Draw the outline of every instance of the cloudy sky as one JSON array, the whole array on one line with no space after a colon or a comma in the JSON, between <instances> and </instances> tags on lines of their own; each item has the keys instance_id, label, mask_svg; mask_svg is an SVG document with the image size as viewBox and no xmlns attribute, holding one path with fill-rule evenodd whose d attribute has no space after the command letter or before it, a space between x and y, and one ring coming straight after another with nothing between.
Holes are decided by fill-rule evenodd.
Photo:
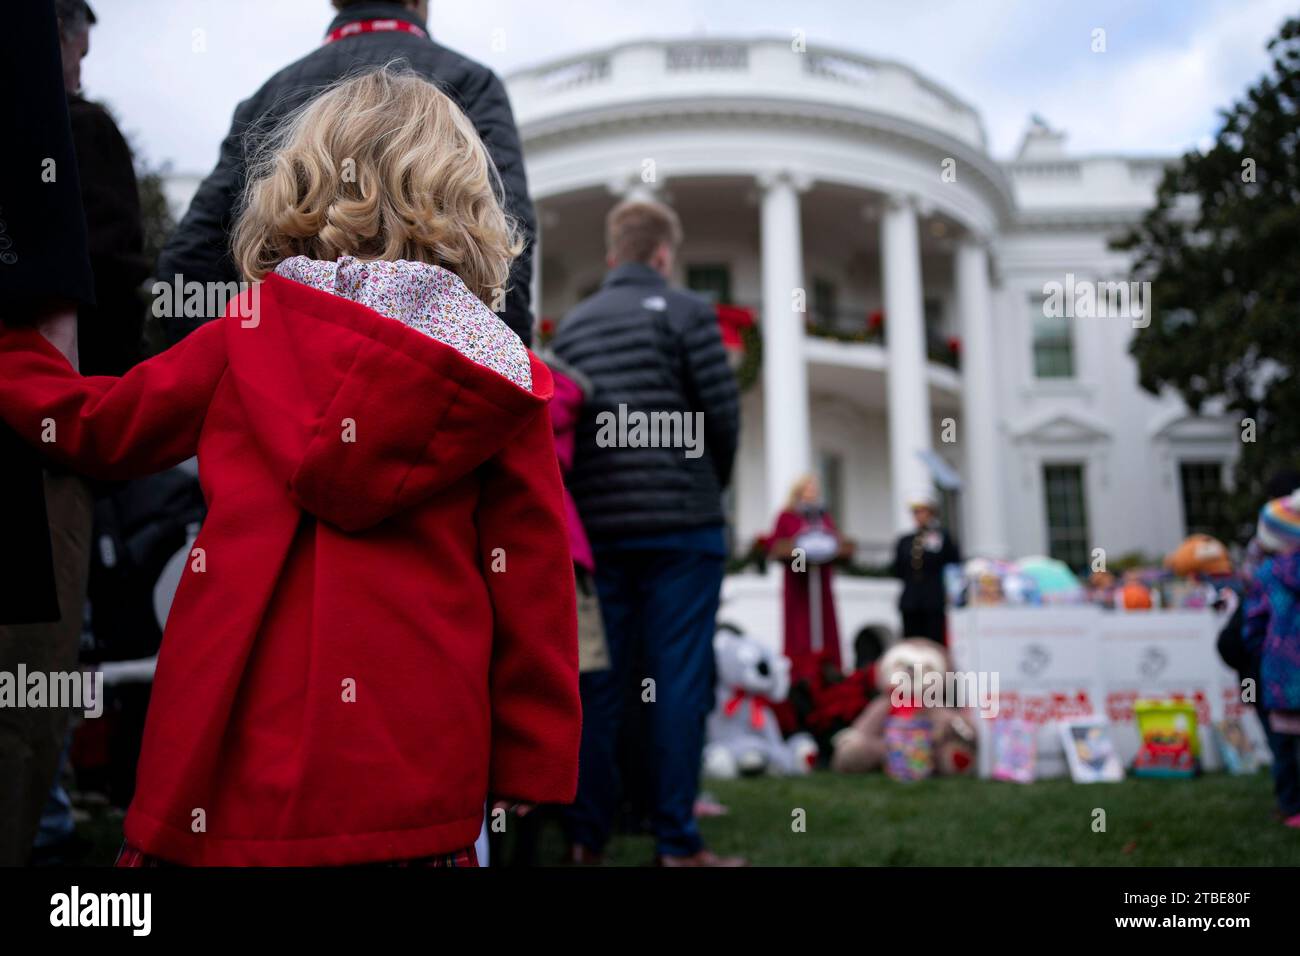
<instances>
[{"instance_id":1,"label":"cloudy sky","mask_svg":"<svg viewBox=\"0 0 1300 956\"><path fill-rule=\"evenodd\" d=\"M902 61L949 88L981 111L995 156L1012 155L1031 112L1070 133L1069 149L1076 152L1175 153L1205 140L1216 128L1216 114L1269 66L1264 44L1287 15L1300 10L1295 0L863 0L432 0L430 23L435 38L505 73L555 57L640 37L790 35L801 29L809 39ZM271 73L317 46L333 13L328 0L91 0L99 19L82 75L87 95L110 104L133 142L154 165L169 161L177 172L203 172L210 168L236 102L252 93ZM1106 30L1106 52L1092 53L1092 34L1097 27ZM206 51L193 50L195 30L203 30Z\"/></svg>"}]
</instances>

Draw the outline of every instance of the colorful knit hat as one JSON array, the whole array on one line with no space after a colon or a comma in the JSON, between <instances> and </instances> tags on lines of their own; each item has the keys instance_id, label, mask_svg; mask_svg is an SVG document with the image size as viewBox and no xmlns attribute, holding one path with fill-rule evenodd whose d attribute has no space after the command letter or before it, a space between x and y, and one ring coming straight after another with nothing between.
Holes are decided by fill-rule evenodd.
<instances>
[{"instance_id":1,"label":"colorful knit hat","mask_svg":"<svg viewBox=\"0 0 1300 956\"><path fill-rule=\"evenodd\" d=\"M1266 550L1276 553L1286 553L1300 548L1300 488L1287 496L1270 501L1261 509L1257 530L1257 539Z\"/></svg>"}]
</instances>

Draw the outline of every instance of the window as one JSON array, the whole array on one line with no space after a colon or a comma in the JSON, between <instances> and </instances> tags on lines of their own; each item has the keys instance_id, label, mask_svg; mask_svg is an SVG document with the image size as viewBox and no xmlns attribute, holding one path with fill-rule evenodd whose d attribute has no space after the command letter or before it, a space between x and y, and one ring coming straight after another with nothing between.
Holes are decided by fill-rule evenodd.
<instances>
[{"instance_id":1,"label":"window","mask_svg":"<svg viewBox=\"0 0 1300 956\"><path fill-rule=\"evenodd\" d=\"M1045 379L1073 378L1075 374L1075 365L1072 334L1067 316L1053 316L1046 314L1044 297L1031 297L1032 310L1033 350L1034 374L1036 378Z\"/></svg>"},{"instance_id":2,"label":"window","mask_svg":"<svg viewBox=\"0 0 1300 956\"><path fill-rule=\"evenodd\" d=\"M944 348L946 341L946 335L943 327L944 311L944 303L941 299L927 298L923 300L923 316L927 345L932 348Z\"/></svg>"},{"instance_id":3,"label":"window","mask_svg":"<svg viewBox=\"0 0 1300 956\"><path fill-rule=\"evenodd\" d=\"M845 519L843 489L843 459L838 453L824 452L819 457L819 481L822 491L823 503L833 519L842 527Z\"/></svg>"},{"instance_id":4,"label":"window","mask_svg":"<svg viewBox=\"0 0 1300 956\"><path fill-rule=\"evenodd\" d=\"M956 367L957 353L950 343L950 338L945 329L945 304L943 300L926 298L923 305L927 358L931 361Z\"/></svg>"},{"instance_id":5,"label":"window","mask_svg":"<svg viewBox=\"0 0 1300 956\"><path fill-rule=\"evenodd\" d=\"M731 295L730 268L724 264L688 265L686 272L686 284L688 288L706 297L714 304L731 304L733 300Z\"/></svg>"},{"instance_id":6,"label":"window","mask_svg":"<svg viewBox=\"0 0 1300 956\"><path fill-rule=\"evenodd\" d=\"M1223 530L1224 513L1223 465L1216 461L1188 461L1180 463L1180 479L1184 524L1187 533L1221 534Z\"/></svg>"},{"instance_id":7,"label":"window","mask_svg":"<svg viewBox=\"0 0 1300 956\"><path fill-rule=\"evenodd\" d=\"M831 281L821 278L816 278L813 283L812 290L812 316L814 323L821 326L830 327L836 324L837 314L837 288Z\"/></svg>"},{"instance_id":8,"label":"window","mask_svg":"<svg viewBox=\"0 0 1300 956\"><path fill-rule=\"evenodd\" d=\"M940 512L942 524L952 533L960 537L963 531L963 514L961 510L961 490L949 488L939 488L939 498Z\"/></svg>"},{"instance_id":9,"label":"window","mask_svg":"<svg viewBox=\"0 0 1300 956\"><path fill-rule=\"evenodd\" d=\"M1048 552L1051 557L1062 561L1077 570L1087 567L1089 539L1084 480L1084 466L1077 464L1053 464L1043 466L1043 479L1048 529Z\"/></svg>"}]
</instances>

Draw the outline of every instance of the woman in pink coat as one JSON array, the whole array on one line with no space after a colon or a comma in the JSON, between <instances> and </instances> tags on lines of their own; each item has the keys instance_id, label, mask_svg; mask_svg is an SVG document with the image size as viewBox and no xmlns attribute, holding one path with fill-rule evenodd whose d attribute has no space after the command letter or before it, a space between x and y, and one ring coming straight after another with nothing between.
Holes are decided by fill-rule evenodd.
<instances>
[{"instance_id":1,"label":"woman in pink coat","mask_svg":"<svg viewBox=\"0 0 1300 956\"><path fill-rule=\"evenodd\" d=\"M563 490L566 524L577 589L580 671L599 670L609 665L598 601L595 594L593 553L575 502L566 486ZM576 429L583 406L592 389L590 381L579 371L548 351L542 356L552 374L555 391L549 407L557 457L562 474L567 475L571 470L574 458Z\"/></svg>"},{"instance_id":2,"label":"woman in pink coat","mask_svg":"<svg viewBox=\"0 0 1300 956\"><path fill-rule=\"evenodd\" d=\"M562 474L568 475L574 460L576 427L590 386L583 374L548 352L542 356L552 373L554 392L549 408L557 456ZM588 538L580 519L574 499L566 487L563 492L566 520L572 557L577 567L591 574L594 569L594 561Z\"/></svg>"}]
</instances>

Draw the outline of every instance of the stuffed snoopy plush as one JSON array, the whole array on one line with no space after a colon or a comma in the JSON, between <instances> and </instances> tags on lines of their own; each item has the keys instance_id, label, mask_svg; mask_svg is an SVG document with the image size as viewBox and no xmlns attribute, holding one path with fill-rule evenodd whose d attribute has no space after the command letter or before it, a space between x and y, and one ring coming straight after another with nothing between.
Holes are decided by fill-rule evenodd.
<instances>
[{"instance_id":1,"label":"stuffed snoopy plush","mask_svg":"<svg viewBox=\"0 0 1300 956\"><path fill-rule=\"evenodd\" d=\"M817 755L817 747L812 737L803 732L786 740L782 735L772 705L784 700L790 689L790 660L770 651L755 640L734 631L720 630L715 637L714 645L717 669L716 705L707 722L707 741L703 758L703 774L714 779L764 774L796 775L809 773Z\"/></svg>"}]
</instances>

